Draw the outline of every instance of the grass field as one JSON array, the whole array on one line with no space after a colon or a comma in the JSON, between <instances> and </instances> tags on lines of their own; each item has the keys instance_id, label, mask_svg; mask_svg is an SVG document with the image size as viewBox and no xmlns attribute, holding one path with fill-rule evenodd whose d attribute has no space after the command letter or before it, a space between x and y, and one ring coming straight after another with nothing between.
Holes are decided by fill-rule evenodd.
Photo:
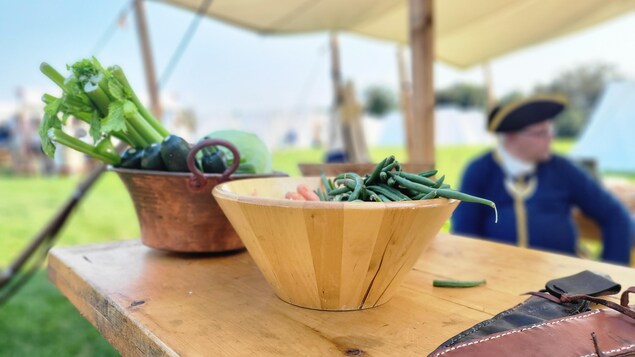
<instances>
[{"instance_id":1,"label":"grass field","mask_svg":"<svg viewBox=\"0 0 635 357\"><path fill-rule=\"evenodd\" d=\"M7 304L0 307L0 356L117 356L116 352L89 323L85 321L73 307L46 278L45 272L41 271ZM21 178L0 176L0 266L4 267L53 215L58 207L71 195L79 178ZM114 173L106 173L97 183L73 215L59 236L57 247L136 238L139 234L133 207L125 188ZM483 146L462 146L458 147L442 147L437 150L437 167L441 174L446 174L446 182L456 188L465 162L487 149ZM293 176L298 176L297 162L321 162L323 151L310 149L302 150L294 149L274 152L274 169L286 172ZM398 148L380 148L371 151L372 160L377 161L390 154L394 154L402 161L406 161L404 149ZM570 146L569 142L558 142L555 151L567 152Z\"/></svg>"}]
</instances>

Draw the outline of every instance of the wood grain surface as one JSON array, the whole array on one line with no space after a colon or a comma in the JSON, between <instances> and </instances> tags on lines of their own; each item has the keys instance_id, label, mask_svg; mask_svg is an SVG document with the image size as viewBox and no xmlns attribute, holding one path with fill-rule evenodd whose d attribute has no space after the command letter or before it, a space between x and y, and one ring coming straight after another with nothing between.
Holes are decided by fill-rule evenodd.
<instances>
[{"instance_id":1,"label":"wood grain surface","mask_svg":"<svg viewBox=\"0 0 635 357\"><path fill-rule=\"evenodd\" d=\"M240 253L192 256L172 254L147 248L138 241L130 241L52 249L49 258L49 278L92 324L125 356L334 356L423 356L449 337L524 300L523 292L541 289L547 280L572 274L587 269L608 274L623 286L635 286L634 269L448 235L438 235L408 274L393 298L387 304L367 310L343 312L317 311L290 305L277 298L245 250ZM432 279L487 279L487 285L466 289L433 288Z\"/></svg>"}]
</instances>

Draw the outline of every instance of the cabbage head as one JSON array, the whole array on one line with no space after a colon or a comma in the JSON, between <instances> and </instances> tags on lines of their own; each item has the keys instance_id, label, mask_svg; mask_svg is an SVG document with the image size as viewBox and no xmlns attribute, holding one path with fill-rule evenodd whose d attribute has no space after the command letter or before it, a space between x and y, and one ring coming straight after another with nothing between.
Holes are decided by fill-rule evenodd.
<instances>
[{"instance_id":1,"label":"cabbage head","mask_svg":"<svg viewBox=\"0 0 635 357\"><path fill-rule=\"evenodd\" d=\"M240 163L236 173L251 174L257 174L270 173L272 170L272 157L267 147L261 139L256 134L238 130L223 130L211 132L204 138L209 138L222 139L230 142L236 146L240 154ZM223 147L218 147L225 152L229 166L233 161L233 156L230 151Z\"/></svg>"}]
</instances>

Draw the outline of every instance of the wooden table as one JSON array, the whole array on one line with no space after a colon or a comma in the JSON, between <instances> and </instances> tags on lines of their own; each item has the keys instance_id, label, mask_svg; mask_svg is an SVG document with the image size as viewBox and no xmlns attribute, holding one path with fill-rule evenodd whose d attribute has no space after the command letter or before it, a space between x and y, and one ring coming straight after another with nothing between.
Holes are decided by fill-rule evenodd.
<instances>
[{"instance_id":1,"label":"wooden table","mask_svg":"<svg viewBox=\"0 0 635 357\"><path fill-rule=\"evenodd\" d=\"M451 336L526 299L522 293L542 288L547 280L572 274L587 269L608 274L623 286L635 286L635 269L601 263L471 239L441 234L437 237L409 274L394 298L385 305L369 310L349 312L329 312L310 310L290 305L276 298L246 251L230 255L194 256L168 254L145 247L137 240L51 250L49 260L49 278L94 326L125 356L171 355L200 356L258 355L301 356L361 355L368 356L423 356ZM468 289L433 288L432 279L487 279L487 285Z\"/></svg>"}]
</instances>

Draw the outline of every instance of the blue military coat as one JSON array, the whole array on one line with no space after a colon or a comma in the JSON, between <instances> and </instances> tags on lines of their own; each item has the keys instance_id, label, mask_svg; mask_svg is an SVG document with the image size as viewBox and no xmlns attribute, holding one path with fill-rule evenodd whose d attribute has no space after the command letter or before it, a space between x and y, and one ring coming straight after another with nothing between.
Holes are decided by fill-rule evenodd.
<instances>
[{"instance_id":1,"label":"blue military coat","mask_svg":"<svg viewBox=\"0 0 635 357\"><path fill-rule=\"evenodd\" d=\"M452 217L452 229L454 233L516 244L518 239L517 232L517 224L525 220L528 247L563 253L574 254L576 250L577 229L571 214L572 207L578 206L584 214L595 220L600 225L603 238L603 259L614 262L629 263L633 225L628 212L613 196L604 189L589 175L570 161L558 155L552 155L551 159L538 165L533 179L536 185L533 191L524 201L525 217L517 217L518 206L514 204L514 198L505 185L505 175L491 151L471 162L465 171L460 189L463 192L492 200L496 203L499 214L499 220L496 224L493 209L484 205L464 202L458 206Z\"/></svg>"}]
</instances>

